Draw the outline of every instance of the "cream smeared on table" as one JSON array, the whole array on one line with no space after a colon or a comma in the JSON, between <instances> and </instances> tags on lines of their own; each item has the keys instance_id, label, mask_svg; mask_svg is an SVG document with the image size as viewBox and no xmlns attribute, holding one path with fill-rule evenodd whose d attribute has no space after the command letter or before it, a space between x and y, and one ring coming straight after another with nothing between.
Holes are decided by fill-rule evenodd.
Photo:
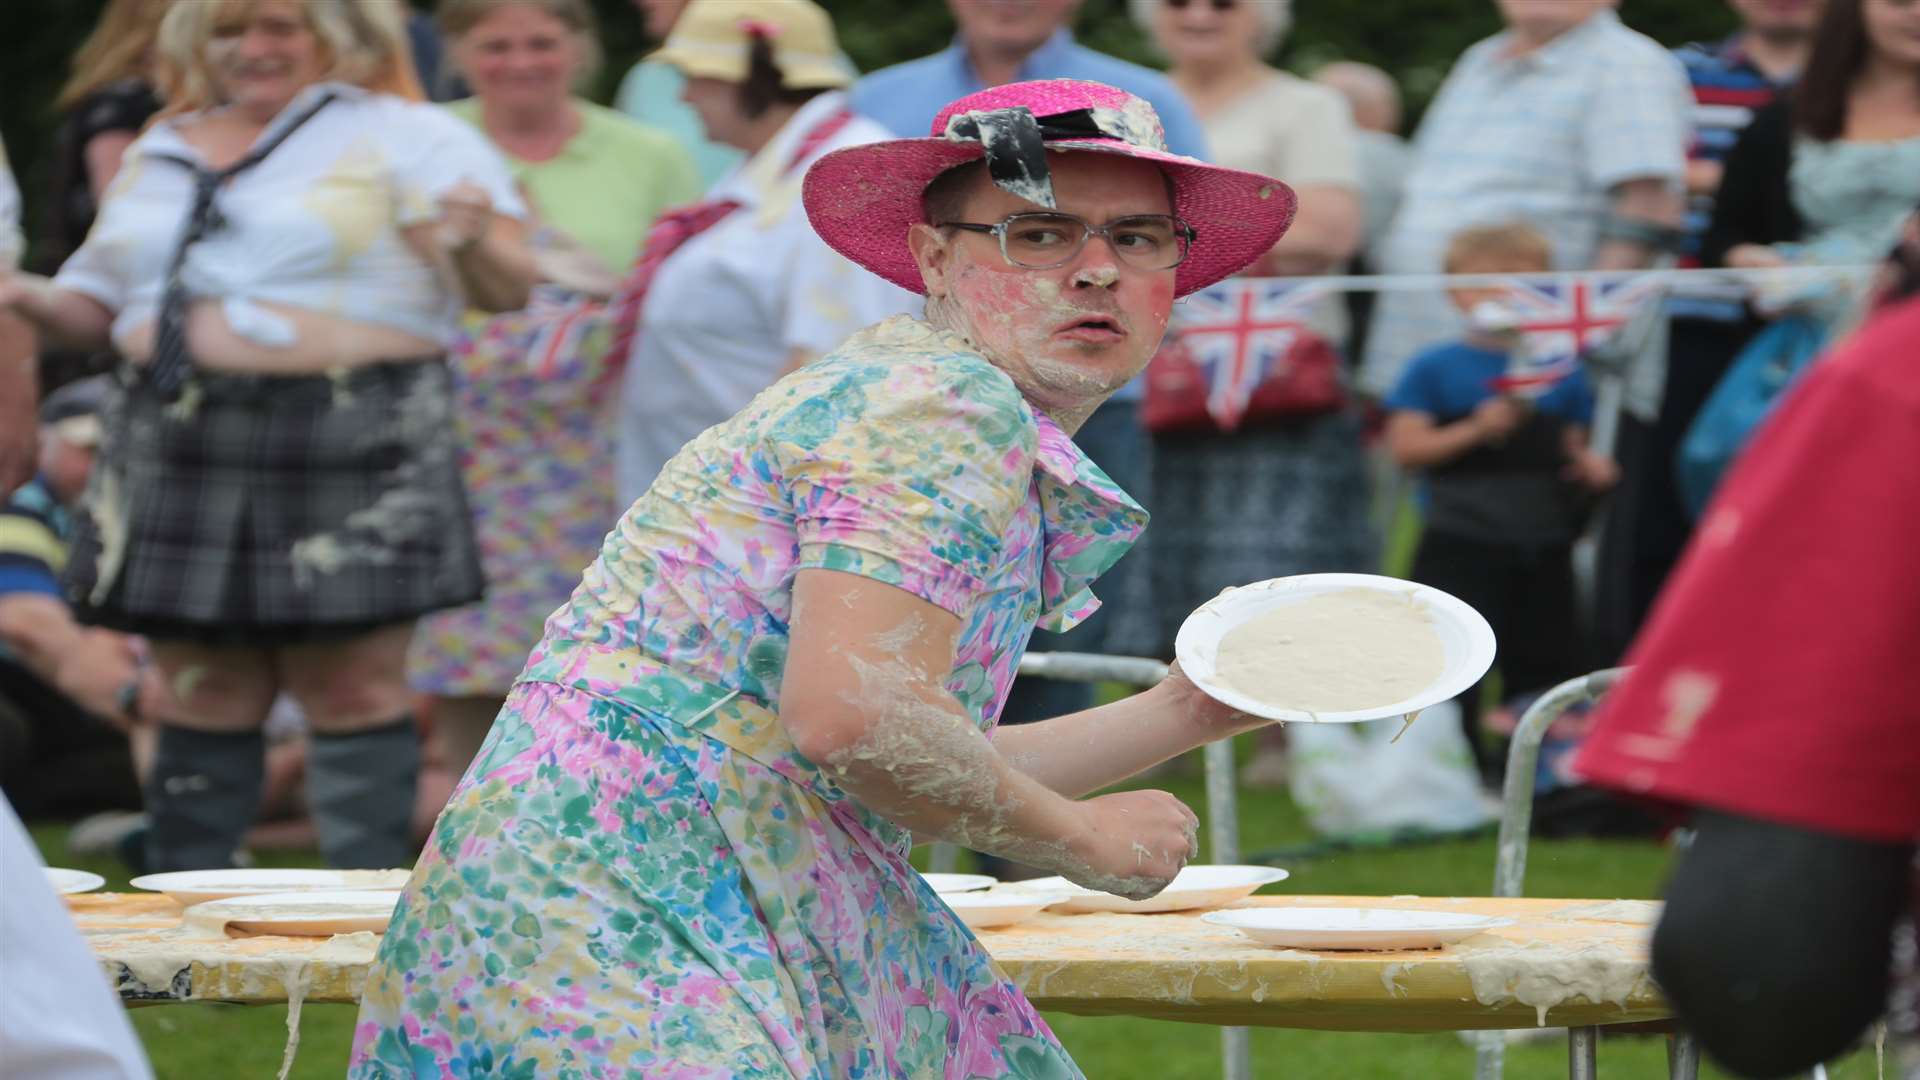
<instances>
[{"instance_id":1,"label":"cream smeared on table","mask_svg":"<svg viewBox=\"0 0 1920 1080\"><path fill-rule=\"evenodd\" d=\"M1341 712L1374 708L1405 700L1429 686L1446 669L1444 647L1427 611L1411 597L1352 587L1321 594L1265 612L1228 632L1221 641L1216 662L1217 679L1226 687L1275 708L1313 713Z\"/></svg>"}]
</instances>

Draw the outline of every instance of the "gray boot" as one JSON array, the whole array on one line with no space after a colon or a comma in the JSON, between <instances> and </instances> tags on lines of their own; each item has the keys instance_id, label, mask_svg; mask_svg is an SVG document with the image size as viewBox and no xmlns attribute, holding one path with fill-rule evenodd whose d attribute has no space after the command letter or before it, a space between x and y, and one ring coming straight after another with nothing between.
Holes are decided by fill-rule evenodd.
<instances>
[{"instance_id":1,"label":"gray boot","mask_svg":"<svg viewBox=\"0 0 1920 1080\"><path fill-rule=\"evenodd\" d=\"M226 868L235 866L234 855L258 811L264 779L264 737L259 731L237 734L215 734L162 725L159 730L154 763L144 792L151 823L146 838L147 871L153 872Z\"/></svg>"},{"instance_id":2,"label":"gray boot","mask_svg":"<svg viewBox=\"0 0 1920 1080\"><path fill-rule=\"evenodd\" d=\"M323 856L330 867L380 869L412 866L416 853L409 830L421 757L414 718L406 715L388 726L350 734L312 734L307 773L307 799Z\"/></svg>"}]
</instances>

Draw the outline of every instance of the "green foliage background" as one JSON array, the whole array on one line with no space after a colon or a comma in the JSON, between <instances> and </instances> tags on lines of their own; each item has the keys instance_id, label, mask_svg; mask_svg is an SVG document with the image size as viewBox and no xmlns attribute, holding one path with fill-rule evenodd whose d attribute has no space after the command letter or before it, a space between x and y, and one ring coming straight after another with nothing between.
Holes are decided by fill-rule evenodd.
<instances>
[{"instance_id":1,"label":"green foliage background","mask_svg":"<svg viewBox=\"0 0 1920 1080\"><path fill-rule=\"evenodd\" d=\"M1276 60L1286 67L1304 71L1331 59L1350 58L1377 64L1400 78L1415 119L1454 59L1469 44L1499 29L1493 0L1294 0L1295 28ZM57 122L50 105L66 75L71 54L90 29L106 0L5 0L0 3L0 128L32 218L45 188L51 137ZM823 0L835 18L845 50L865 71L942 49L951 39L954 27L944 0ZM1621 13L1628 24L1670 45L1729 33L1733 20L1723 0L1622 0ZM1126 0L1084 0L1075 28L1081 40L1092 47L1144 63L1156 62L1144 36L1128 17ZM630 0L596 0L608 62L598 81L596 98L608 100L620 74L648 48ZM432 8L426 0L413 0L415 7Z\"/></svg>"}]
</instances>

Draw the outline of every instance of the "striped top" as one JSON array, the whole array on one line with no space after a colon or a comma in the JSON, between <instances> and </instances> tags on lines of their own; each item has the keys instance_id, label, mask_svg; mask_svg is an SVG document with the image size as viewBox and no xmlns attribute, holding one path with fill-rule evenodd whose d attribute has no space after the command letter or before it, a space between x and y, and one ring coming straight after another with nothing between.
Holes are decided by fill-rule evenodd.
<instances>
[{"instance_id":1,"label":"striped top","mask_svg":"<svg viewBox=\"0 0 1920 1080\"><path fill-rule=\"evenodd\" d=\"M59 597L58 577L64 567L66 556L66 543L71 531L71 518L67 509L59 503L42 477L37 477L13 492L0 507L0 596L17 592Z\"/></svg>"},{"instance_id":2,"label":"striped top","mask_svg":"<svg viewBox=\"0 0 1920 1080\"><path fill-rule=\"evenodd\" d=\"M1673 51L1685 70L1694 98L1693 137L1688 149L1689 160L1723 162L1755 114L1776 101L1791 81L1775 82L1751 61L1736 35L1720 41L1690 43ZM1743 294L1738 286L1697 284L1675 292L1673 313L1685 316L1734 320L1743 316ZM1712 194L1698 193L1689 196L1685 226L1688 235L1680 266L1697 268L1700 242L1711 222L1715 200Z\"/></svg>"}]
</instances>

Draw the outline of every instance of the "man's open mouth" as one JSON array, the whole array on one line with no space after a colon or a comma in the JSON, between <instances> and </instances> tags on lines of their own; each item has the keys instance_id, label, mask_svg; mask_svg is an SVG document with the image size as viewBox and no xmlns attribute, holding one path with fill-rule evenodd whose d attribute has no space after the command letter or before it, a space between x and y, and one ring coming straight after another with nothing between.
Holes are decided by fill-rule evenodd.
<instances>
[{"instance_id":1,"label":"man's open mouth","mask_svg":"<svg viewBox=\"0 0 1920 1080\"><path fill-rule=\"evenodd\" d=\"M1117 319L1102 315L1088 315L1072 321L1063 326L1059 332L1065 334L1109 335L1124 336L1124 331Z\"/></svg>"}]
</instances>

